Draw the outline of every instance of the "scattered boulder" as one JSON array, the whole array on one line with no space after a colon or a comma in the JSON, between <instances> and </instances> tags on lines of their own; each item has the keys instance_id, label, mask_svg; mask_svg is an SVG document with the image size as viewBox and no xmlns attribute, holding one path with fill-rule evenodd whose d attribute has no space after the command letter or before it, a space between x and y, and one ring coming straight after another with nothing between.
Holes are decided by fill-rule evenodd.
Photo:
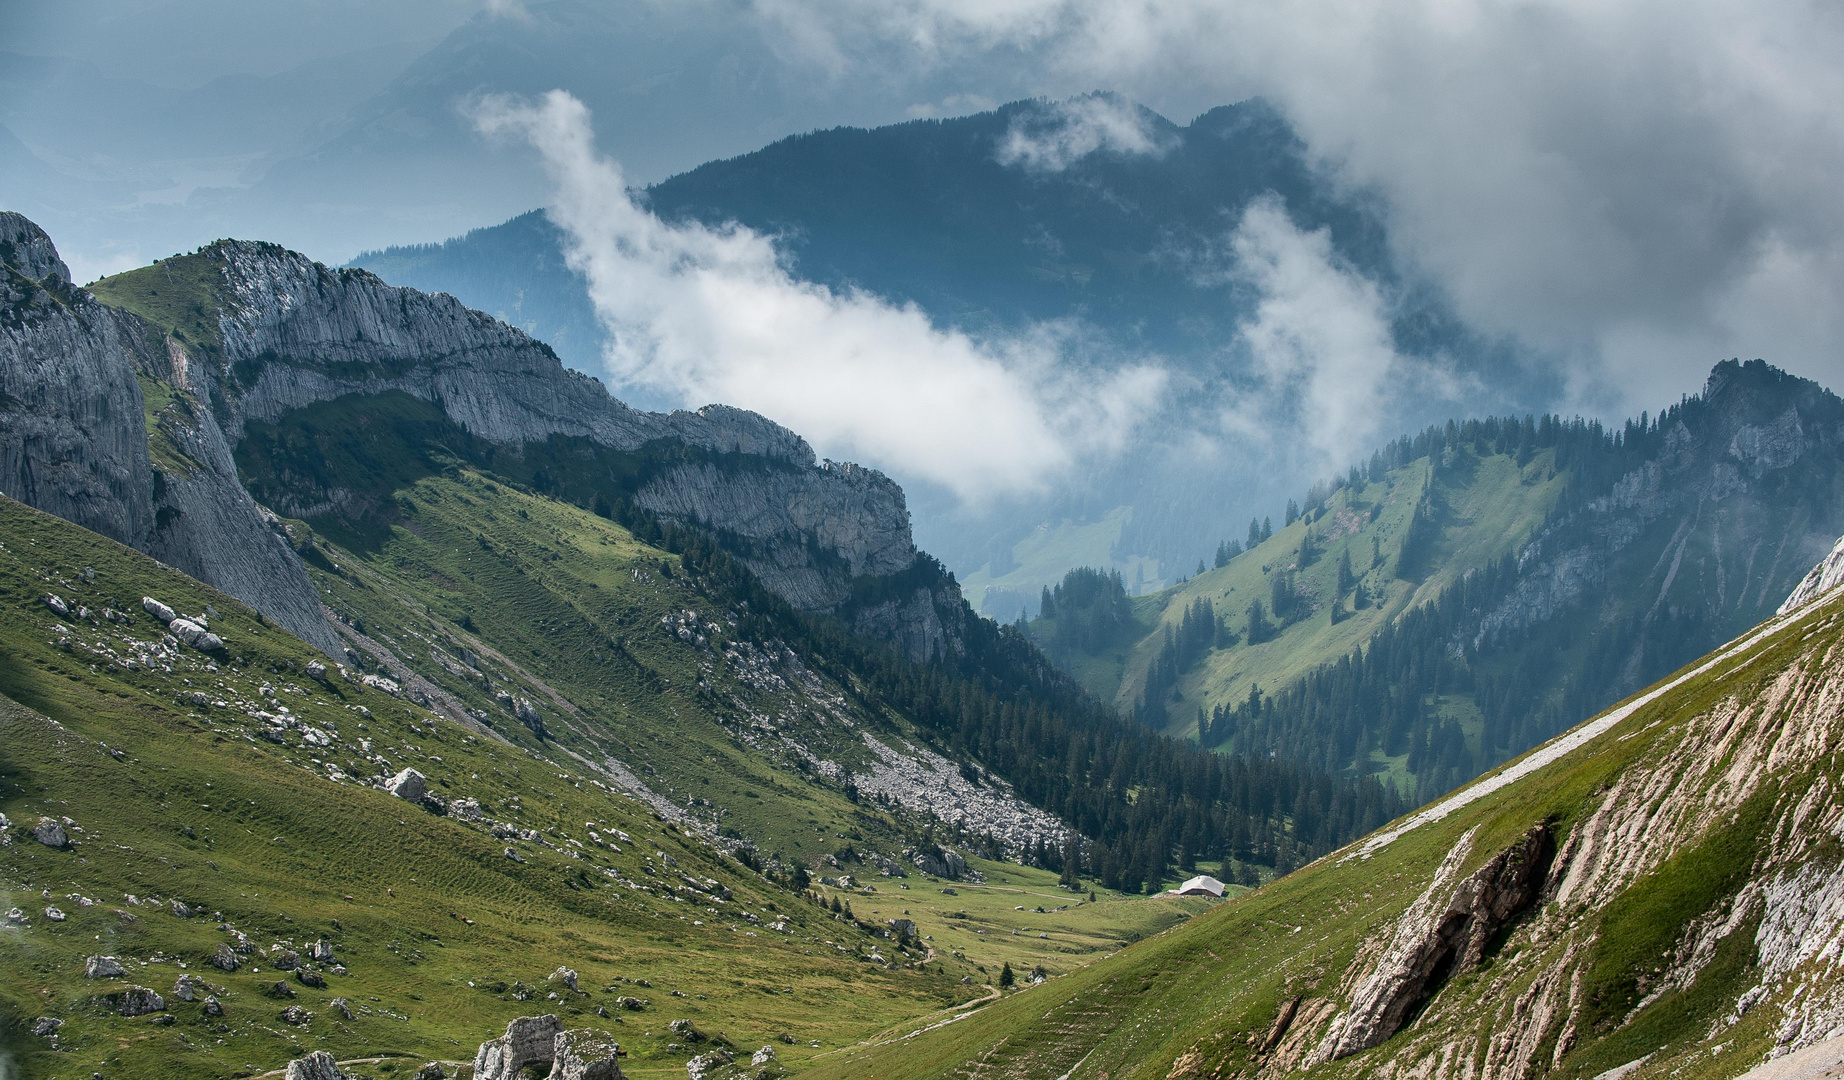
<instances>
[{"instance_id":1,"label":"scattered boulder","mask_svg":"<svg viewBox=\"0 0 1844 1080\"><path fill-rule=\"evenodd\" d=\"M281 971L293 971L300 966L300 958L298 953L287 949L277 949L270 953L270 961L273 967Z\"/></svg>"},{"instance_id":2,"label":"scattered boulder","mask_svg":"<svg viewBox=\"0 0 1844 1080\"><path fill-rule=\"evenodd\" d=\"M176 917L183 919L188 919L192 917L193 913L189 907L178 898L174 898L170 900L170 911Z\"/></svg>"},{"instance_id":3,"label":"scattered boulder","mask_svg":"<svg viewBox=\"0 0 1844 1080\"><path fill-rule=\"evenodd\" d=\"M71 613L70 609L66 602L54 594L46 594L43 598L43 603L61 618L69 618Z\"/></svg>"},{"instance_id":4,"label":"scattered boulder","mask_svg":"<svg viewBox=\"0 0 1844 1080\"><path fill-rule=\"evenodd\" d=\"M277 999L290 999L296 996L294 991L286 982L278 981L271 984L266 984L262 991L265 995Z\"/></svg>"},{"instance_id":5,"label":"scattered boulder","mask_svg":"<svg viewBox=\"0 0 1844 1080\"><path fill-rule=\"evenodd\" d=\"M325 989L327 985L325 978L318 972L306 969L296 971L296 978L303 985L317 989Z\"/></svg>"},{"instance_id":6,"label":"scattered boulder","mask_svg":"<svg viewBox=\"0 0 1844 1080\"><path fill-rule=\"evenodd\" d=\"M279 1014L279 1019L286 1023L297 1026L303 1026L311 1022L312 1014L300 1005L294 1005L284 1008Z\"/></svg>"},{"instance_id":7,"label":"scattered boulder","mask_svg":"<svg viewBox=\"0 0 1844 1080\"><path fill-rule=\"evenodd\" d=\"M385 790L395 796L413 802L421 802L427 793L426 778L418 771L412 768L406 768L386 782Z\"/></svg>"},{"instance_id":8,"label":"scattered boulder","mask_svg":"<svg viewBox=\"0 0 1844 1080\"><path fill-rule=\"evenodd\" d=\"M536 733L544 734L545 728L542 716L531 701L522 697L517 699L515 707L515 714L520 723Z\"/></svg>"},{"instance_id":9,"label":"scattered boulder","mask_svg":"<svg viewBox=\"0 0 1844 1080\"><path fill-rule=\"evenodd\" d=\"M431 1061L423 1065L413 1076L413 1080L445 1080L447 1074L440 1062Z\"/></svg>"},{"instance_id":10,"label":"scattered boulder","mask_svg":"<svg viewBox=\"0 0 1844 1080\"><path fill-rule=\"evenodd\" d=\"M25 926L28 920L24 911L17 907L10 909L0 916L0 921L7 925L17 927Z\"/></svg>"},{"instance_id":11,"label":"scattered boulder","mask_svg":"<svg viewBox=\"0 0 1844 1080\"><path fill-rule=\"evenodd\" d=\"M238 970L241 964L240 958L228 943L219 943L209 962L225 972L234 972Z\"/></svg>"},{"instance_id":12,"label":"scattered boulder","mask_svg":"<svg viewBox=\"0 0 1844 1080\"><path fill-rule=\"evenodd\" d=\"M571 992L580 992L578 984L579 978L578 973L561 965L557 970L549 976L549 981L561 981Z\"/></svg>"},{"instance_id":13,"label":"scattered boulder","mask_svg":"<svg viewBox=\"0 0 1844 1080\"><path fill-rule=\"evenodd\" d=\"M554 1043L562 1028L560 1019L554 1013L541 1016L518 1018L509 1022L504 1036L480 1044L473 1066L475 1080L514 1080L529 1064L548 1064L554 1061Z\"/></svg>"},{"instance_id":14,"label":"scattered boulder","mask_svg":"<svg viewBox=\"0 0 1844 1080\"><path fill-rule=\"evenodd\" d=\"M117 995L119 1013L125 1017L134 1017L161 1012L165 1006L165 1000L154 991L144 987L130 986Z\"/></svg>"},{"instance_id":15,"label":"scattered boulder","mask_svg":"<svg viewBox=\"0 0 1844 1080\"><path fill-rule=\"evenodd\" d=\"M609 1032L597 1029L581 1029L557 1033L552 1049L553 1063L548 1080L621 1080L624 1076L619 1067L620 1047Z\"/></svg>"},{"instance_id":16,"label":"scattered boulder","mask_svg":"<svg viewBox=\"0 0 1844 1080\"><path fill-rule=\"evenodd\" d=\"M145 611L165 625L172 623L178 616L171 607L151 597L144 596L142 600L142 606Z\"/></svg>"},{"instance_id":17,"label":"scattered boulder","mask_svg":"<svg viewBox=\"0 0 1844 1080\"><path fill-rule=\"evenodd\" d=\"M347 1076L339 1067L332 1054L326 1051L316 1051L301 1058L295 1059L288 1064L284 1080L347 1080Z\"/></svg>"},{"instance_id":18,"label":"scattered boulder","mask_svg":"<svg viewBox=\"0 0 1844 1080\"><path fill-rule=\"evenodd\" d=\"M339 996L328 1001L330 1006L340 1013L343 1018L349 1021L355 1019L354 1014L347 999Z\"/></svg>"},{"instance_id":19,"label":"scattered boulder","mask_svg":"<svg viewBox=\"0 0 1844 1080\"><path fill-rule=\"evenodd\" d=\"M751 1060L752 1066L761 1066L775 1062L778 1057L773 1047L765 1045L753 1054Z\"/></svg>"},{"instance_id":20,"label":"scattered boulder","mask_svg":"<svg viewBox=\"0 0 1844 1080\"><path fill-rule=\"evenodd\" d=\"M695 1043L703 1041L705 1037L689 1019L675 1019L668 1024L669 1030L675 1035L691 1043Z\"/></svg>"},{"instance_id":21,"label":"scattered boulder","mask_svg":"<svg viewBox=\"0 0 1844 1080\"><path fill-rule=\"evenodd\" d=\"M168 631L185 644L203 652L221 652L225 647L222 639L194 621L184 618L177 618L168 625Z\"/></svg>"},{"instance_id":22,"label":"scattered boulder","mask_svg":"<svg viewBox=\"0 0 1844 1080\"><path fill-rule=\"evenodd\" d=\"M85 977L90 979L123 977L126 973L118 958L111 956L91 956L85 962Z\"/></svg>"},{"instance_id":23,"label":"scattered boulder","mask_svg":"<svg viewBox=\"0 0 1844 1080\"><path fill-rule=\"evenodd\" d=\"M335 957L332 943L325 938L321 938L309 947L309 958L316 962L329 963L334 961Z\"/></svg>"},{"instance_id":24,"label":"scattered boulder","mask_svg":"<svg viewBox=\"0 0 1844 1080\"><path fill-rule=\"evenodd\" d=\"M196 1001L207 988L205 983L194 975L184 974L179 977L174 987L174 996L179 1000L190 1002Z\"/></svg>"},{"instance_id":25,"label":"scattered boulder","mask_svg":"<svg viewBox=\"0 0 1844 1080\"><path fill-rule=\"evenodd\" d=\"M688 1080L703 1080L720 1069L734 1063L734 1055L720 1047L691 1059L686 1065Z\"/></svg>"},{"instance_id":26,"label":"scattered boulder","mask_svg":"<svg viewBox=\"0 0 1844 1080\"><path fill-rule=\"evenodd\" d=\"M61 922L66 920L66 915L57 906L47 906L44 910L44 914L49 921L56 922Z\"/></svg>"},{"instance_id":27,"label":"scattered boulder","mask_svg":"<svg viewBox=\"0 0 1844 1080\"><path fill-rule=\"evenodd\" d=\"M481 806L477 799L470 797L454 799L447 806L447 815L463 821L474 822L480 821L484 816Z\"/></svg>"},{"instance_id":28,"label":"scattered boulder","mask_svg":"<svg viewBox=\"0 0 1844 1080\"><path fill-rule=\"evenodd\" d=\"M645 1009L648 1003L642 999L630 996L619 996L614 1003L620 1008L631 1011L640 1011Z\"/></svg>"},{"instance_id":29,"label":"scattered boulder","mask_svg":"<svg viewBox=\"0 0 1844 1080\"><path fill-rule=\"evenodd\" d=\"M307 677L323 684L329 682L328 670L325 664L317 660L311 660L305 667L305 673Z\"/></svg>"},{"instance_id":30,"label":"scattered boulder","mask_svg":"<svg viewBox=\"0 0 1844 1080\"><path fill-rule=\"evenodd\" d=\"M203 1008L204 1013L208 1016L216 1018L224 1016L224 1010L220 1001L214 996L208 996L204 999Z\"/></svg>"},{"instance_id":31,"label":"scattered boulder","mask_svg":"<svg viewBox=\"0 0 1844 1080\"><path fill-rule=\"evenodd\" d=\"M32 830L32 837L45 846L60 850L70 847L70 840L63 826L57 819L49 817L41 817L40 821Z\"/></svg>"},{"instance_id":32,"label":"scattered boulder","mask_svg":"<svg viewBox=\"0 0 1844 1080\"><path fill-rule=\"evenodd\" d=\"M40 1017L34 1021L31 1029L31 1034L38 1037L49 1037L54 1036L63 1023L61 1019L53 1017Z\"/></svg>"}]
</instances>

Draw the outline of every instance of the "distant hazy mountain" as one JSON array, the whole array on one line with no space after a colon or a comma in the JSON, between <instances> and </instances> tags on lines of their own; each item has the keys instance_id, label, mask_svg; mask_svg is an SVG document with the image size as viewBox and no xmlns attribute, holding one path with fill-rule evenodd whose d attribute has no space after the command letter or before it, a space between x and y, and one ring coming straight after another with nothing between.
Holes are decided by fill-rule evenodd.
<instances>
[{"instance_id":1,"label":"distant hazy mountain","mask_svg":"<svg viewBox=\"0 0 1844 1080\"><path fill-rule=\"evenodd\" d=\"M1434 297L1419 295L1391 262L1384 225L1362 194L1339 190L1316 172L1301 142L1280 114L1259 100L1217 108L1183 126L1112 97L1107 106L1137 121L1147 152L1092 151L1049 163L1018 160L1018 134L1051 131L1070 105L1028 100L976 115L867 129L843 128L790 137L742 157L708 163L646 189L650 207L666 220L733 221L780 238L798 276L836 288L859 288L925 309L936 322L980 334L1051 320L1075 320L1091 335L1085 361L1102 367L1126 357L1154 356L1174 370L1180 390L1160 434L1216 426L1222 402L1249 373L1238 330L1260 300L1253 287L1227 270L1226 244L1244 210L1257 198L1278 196L1296 230L1328 230L1333 257L1399 300L1393 330L1397 350L1481 370L1497 404L1541 400L1540 390L1483 367L1490 351L1468 337ZM1143 588L1172 582L1262 507L1271 513L1302 478L1235 460L1213 459L1176 439L1158 438L1039 501L1005 506L970 522L910 484L925 541L960 572L987 613L1007 619L1021 610L1008 596L1035 598L1039 586L1084 561L1118 565ZM564 266L557 230L542 213L534 212L444 243L367 253L354 261L393 282L452 294L549 340L572 365L598 372L601 336L581 278ZM1465 403L1422 400L1393 420L1407 430Z\"/></svg>"}]
</instances>

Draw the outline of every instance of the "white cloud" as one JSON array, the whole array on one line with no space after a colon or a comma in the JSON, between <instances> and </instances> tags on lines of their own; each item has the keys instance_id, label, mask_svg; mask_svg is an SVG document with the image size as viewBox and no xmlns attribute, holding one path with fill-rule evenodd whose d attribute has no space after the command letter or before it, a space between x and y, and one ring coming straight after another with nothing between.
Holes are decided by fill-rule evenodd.
<instances>
[{"instance_id":1,"label":"white cloud","mask_svg":"<svg viewBox=\"0 0 1844 1080\"><path fill-rule=\"evenodd\" d=\"M1058 172L1096 152L1124 155L1162 155L1172 147L1174 139L1154 126L1157 118L1143 107L1114 95L1094 93L1060 102L1045 102L1040 108L1021 111L1014 116L996 152L998 162L1040 172Z\"/></svg>"},{"instance_id":2,"label":"white cloud","mask_svg":"<svg viewBox=\"0 0 1844 1080\"><path fill-rule=\"evenodd\" d=\"M613 338L605 359L617 384L647 386L694 405L717 401L753 409L799 432L830 457L851 457L942 486L967 502L1036 491L1087 456L1117 451L1160 398L1165 374L1148 364L1126 364L1104 377L1078 376L1065 361L1084 344L1075 327L1050 324L996 343L937 327L914 305L897 306L864 292L837 292L792 276L771 239L739 226L666 225L634 202L618 164L596 153L588 108L566 92L552 91L536 103L501 97L476 102L471 111L482 132L523 136L540 152L554 189L548 213L568 237L567 259L588 278L592 301Z\"/></svg>"},{"instance_id":3,"label":"white cloud","mask_svg":"<svg viewBox=\"0 0 1844 1080\"><path fill-rule=\"evenodd\" d=\"M1679 391L1687 374L1724 355L1762 355L1811 374L1844 382L1844 348L1828 311L1844 289L1844 109L1844 7L1798 0L1416 0L1381 5L1347 0L997 0L757 0L758 11L830 64L864 52L863 42L905 43L916 61L946 68L970 55L1017 55L1046 88L1107 85L1176 117L1259 93L1283 108L1316 153L1339 175L1384 196L1397 253L1444 285L1462 315L1487 334L1515 334L1539 353L1574 358L1580 379L1650 396ZM1822 306L1788 312L1790 296L1808 297ZM1662 364L1653 349L1666 342L1677 358Z\"/></svg>"},{"instance_id":4,"label":"white cloud","mask_svg":"<svg viewBox=\"0 0 1844 1080\"><path fill-rule=\"evenodd\" d=\"M1393 348L1387 301L1376 284L1337 258L1327 229L1304 233L1293 224L1280 200L1269 196L1249 204L1230 238L1231 277L1253 288L1257 296L1252 315L1240 326L1240 336L1251 357L1256 389L1237 398L1223 415L1228 431L1271 448L1276 435L1301 439L1307 452L1297 464L1319 471L1336 470L1373 446L1386 411L1390 388L1405 375L1408 364Z\"/></svg>"}]
</instances>

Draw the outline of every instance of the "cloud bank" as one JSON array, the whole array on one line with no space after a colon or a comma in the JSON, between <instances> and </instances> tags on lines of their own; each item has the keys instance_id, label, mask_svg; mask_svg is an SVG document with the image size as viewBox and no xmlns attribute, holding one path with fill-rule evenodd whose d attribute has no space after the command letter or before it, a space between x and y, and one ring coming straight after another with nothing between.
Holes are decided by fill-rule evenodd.
<instances>
[{"instance_id":1,"label":"cloud bank","mask_svg":"<svg viewBox=\"0 0 1844 1080\"><path fill-rule=\"evenodd\" d=\"M554 91L535 101L492 96L469 109L483 133L523 138L539 151L554 190L547 212L567 236L569 265L586 275L596 312L611 334L605 362L615 383L661 391L691 406L717 401L755 410L801 433L826 456L849 457L946 488L967 503L1036 492L1086 458L1117 452L1161 397L1166 375L1149 363L1116 364L1106 376L1078 375L1069 360L1084 344L1077 327L1049 324L998 342L936 327L915 305L898 306L865 292L840 292L793 277L772 239L742 227L666 224L635 203L618 164L596 153L588 108L567 92Z\"/></svg>"},{"instance_id":2,"label":"cloud bank","mask_svg":"<svg viewBox=\"0 0 1844 1080\"><path fill-rule=\"evenodd\" d=\"M1301 465L1324 472L1338 470L1375 444L1391 386L1399 383L1409 363L1397 354L1392 341L1388 302L1377 285L1335 256L1327 228L1305 233L1292 224L1280 199L1267 197L1248 205L1230 238L1231 276L1254 289L1257 297L1252 316L1239 326L1239 337L1252 358L1253 392L1240 393L1223 413L1225 430L1264 445L1282 431L1302 444Z\"/></svg>"},{"instance_id":3,"label":"cloud bank","mask_svg":"<svg viewBox=\"0 0 1844 1080\"><path fill-rule=\"evenodd\" d=\"M1019 54L1051 91L1107 85L1174 116L1259 93L1277 103L1336 174L1382 193L1398 255L1442 285L1475 328L1520 339L1534 352L1573 366L1581 397L1677 394L1719 357L1761 355L1825 379L1844 381L1838 312L1844 303L1844 109L1844 7L1793 0L1415 0L1391 5L1339 0L982 0L756 0L757 13L816 63L837 70L867 45L905 47L916 63L951 66L973 55Z\"/></svg>"}]
</instances>

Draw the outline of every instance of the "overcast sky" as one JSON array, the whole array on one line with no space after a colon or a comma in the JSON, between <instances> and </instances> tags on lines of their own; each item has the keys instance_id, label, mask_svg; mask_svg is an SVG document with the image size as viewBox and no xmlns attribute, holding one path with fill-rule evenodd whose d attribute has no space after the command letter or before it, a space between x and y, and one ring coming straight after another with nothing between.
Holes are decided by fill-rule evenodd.
<instances>
[{"instance_id":1,"label":"overcast sky","mask_svg":"<svg viewBox=\"0 0 1844 1080\"><path fill-rule=\"evenodd\" d=\"M1835 385L1844 381L1844 183L1844 5L1794 0L1408 0L1387 4L1299 0L698 0L656 5L634 1L590 7L643 13L663 70L727 71L740 62L764 64L748 82L676 84L674 130L691 114L710 118L705 141L673 141L643 127L618 87L560 62L556 88L527 71L499 86L492 66L470 73L473 92L569 90L593 112L600 151L638 183L799 130L971 111L1020 96L1113 88L1181 122L1214 105L1264 94L1292 119L1329 171L1382 194L1398 255L1445 287L1467 320L1567 369L1576 403L1611 413L1691 391L1716 358L1758 356ZM366 246L451 235L554 198L542 156L495 144L458 119L467 156L432 154L428 171L458 194L434 200L400 158L367 172L338 155L359 154L349 124L382 96L396 103L372 116L365 146L412 144L428 118L401 104L418 82L398 77L450 41L531 35L549 8L510 0L301 0L284 6L215 0L0 0L0 52L68 60L60 75L8 62L0 76L0 117L26 156L0 135L0 200L44 216L80 273L116 269L229 231L265 234L337 261ZM317 191L328 184L316 161L352 177L337 204L305 211L301 187L274 186L276 163ZM426 106L459 117L459 101Z\"/></svg>"}]
</instances>

